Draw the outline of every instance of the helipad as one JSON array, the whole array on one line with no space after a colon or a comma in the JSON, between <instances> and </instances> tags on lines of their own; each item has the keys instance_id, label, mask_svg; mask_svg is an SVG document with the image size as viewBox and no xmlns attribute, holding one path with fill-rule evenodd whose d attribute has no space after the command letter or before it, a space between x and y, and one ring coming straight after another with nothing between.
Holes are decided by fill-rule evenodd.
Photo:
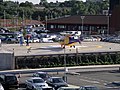
<instances>
[{"instance_id":1,"label":"helipad","mask_svg":"<svg viewBox=\"0 0 120 90\"><path fill-rule=\"evenodd\" d=\"M59 43L31 43L29 47L26 47L25 43L23 46L21 46L18 44L3 44L1 48L1 49L14 52L14 55L16 56L20 56L35 55L43 55L47 54L45 55L50 54L62 54L64 53L64 49L62 48L61 47ZM75 48L66 47L65 50L66 53L76 53L76 52L80 53L91 52L109 52L116 51L120 51L120 44L115 43L101 42L82 42L82 44L76 44ZM30 47L30 52L28 52L28 50Z\"/></svg>"}]
</instances>

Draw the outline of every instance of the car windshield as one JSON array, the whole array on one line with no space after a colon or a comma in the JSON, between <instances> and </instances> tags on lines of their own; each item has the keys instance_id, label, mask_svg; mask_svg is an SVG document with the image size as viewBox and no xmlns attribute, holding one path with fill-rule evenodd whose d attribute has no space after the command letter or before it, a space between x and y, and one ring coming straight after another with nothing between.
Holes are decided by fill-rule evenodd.
<instances>
[{"instance_id":1,"label":"car windshield","mask_svg":"<svg viewBox=\"0 0 120 90\"><path fill-rule=\"evenodd\" d=\"M85 90L99 90L95 87L85 87Z\"/></svg>"},{"instance_id":2,"label":"car windshield","mask_svg":"<svg viewBox=\"0 0 120 90\"><path fill-rule=\"evenodd\" d=\"M60 78L54 78L53 81L53 83L63 83L64 81Z\"/></svg>"},{"instance_id":3,"label":"car windshield","mask_svg":"<svg viewBox=\"0 0 120 90\"><path fill-rule=\"evenodd\" d=\"M12 76L7 76L6 79L6 81L16 80L16 77Z\"/></svg>"},{"instance_id":4,"label":"car windshield","mask_svg":"<svg viewBox=\"0 0 120 90\"><path fill-rule=\"evenodd\" d=\"M46 74L39 74L39 77L44 78L46 78Z\"/></svg>"},{"instance_id":5,"label":"car windshield","mask_svg":"<svg viewBox=\"0 0 120 90\"><path fill-rule=\"evenodd\" d=\"M40 79L33 79L33 83L44 83L44 80Z\"/></svg>"}]
</instances>

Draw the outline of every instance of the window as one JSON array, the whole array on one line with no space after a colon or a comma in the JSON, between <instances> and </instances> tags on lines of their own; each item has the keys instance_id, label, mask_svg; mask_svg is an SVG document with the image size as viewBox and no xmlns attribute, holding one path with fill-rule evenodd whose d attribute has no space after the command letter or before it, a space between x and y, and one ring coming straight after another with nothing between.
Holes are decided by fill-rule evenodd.
<instances>
[{"instance_id":1,"label":"window","mask_svg":"<svg viewBox=\"0 0 120 90\"><path fill-rule=\"evenodd\" d=\"M58 25L58 28L65 28L65 26L63 25Z\"/></svg>"},{"instance_id":2,"label":"window","mask_svg":"<svg viewBox=\"0 0 120 90\"><path fill-rule=\"evenodd\" d=\"M54 25L50 25L50 28L54 28Z\"/></svg>"}]
</instances>

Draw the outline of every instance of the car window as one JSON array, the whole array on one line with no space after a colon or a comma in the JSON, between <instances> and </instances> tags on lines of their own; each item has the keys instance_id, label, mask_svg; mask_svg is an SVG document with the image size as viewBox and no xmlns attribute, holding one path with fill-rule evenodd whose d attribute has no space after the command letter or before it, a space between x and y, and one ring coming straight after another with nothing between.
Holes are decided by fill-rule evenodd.
<instances>
[{"instance_id":1,"label":"car window","mask_svg":"<svg viewBox=\"0 0 120 90\"><path fill-rule=\"evenodd\" d=\"M26 81L32 83L32 81L30 80L28 80Z\"/></svg>"},{"instance_id":2,"label":"car window","mask_svg":"<svg viewBox=\"0 0 120 90\"><path fill-rule=\"evenodd\" d=\"M46 78L46 74L39 74L39 77L44 78Z\"/></svg>"},{"instance_id":3,"label":"car window","mask_svg":"<svg viewBox=\"0 0 120 90\"><path fill-rule=\"evenodd\" d=\"M14 81L18 79L14 76L7 76L6 79L6 81Z\"/></svg>"},{"instance_id":4,"label":"car window","mask_svg":"<svg viewBox=\"0 0 120 90\"><path fill-rule=\"evenodd\" d=\"M33 79L33 83L44 83L44 80L40 79Z\"/></svg>"},{"instance_id":5,"label":"car window","mask_svg":"<svg viewBox=\"0 0 120 90\"><path fill-rule=\"evenodd\" d=\"M70 89L63 89L66 90L80 90L78 89L72 88Z\"/></svg>"},{"instance_id":6,"label":"car window","mask_svg":"<svg viewBox=\"0 0 120 90\"><path fill-rule=\"evenodd\" d=\"M3 78L0 77L0 82L2 83L4 81Z\"/></svg>"},{"instance_id":7,"label":"car window","mask_svg":"<svg viewBox=\"0 0 120 90\"><path fill-rule=\"evenodd\" d=\"M53 79L53 83L60 83L65 82L60 78L55 78L57 79Z\"/></svg>"},{"instance_id":8,"label":"car window","mask_svg":"<svg viewBox=\"0 0 120 90\"><path fill-rule=\"evenodd\" d=\"M0 75L0 78L4 79L4 75Z\"/></svg>"},{"instance_id":9,"label":"car window","mask_svg":"<svg viewBox=\"0 0 120 90\"><path fill-rule=\"evenodd\" d=\"M85 90L99 90L95 87L85 87Z\"/></svg>"}]
</instances>

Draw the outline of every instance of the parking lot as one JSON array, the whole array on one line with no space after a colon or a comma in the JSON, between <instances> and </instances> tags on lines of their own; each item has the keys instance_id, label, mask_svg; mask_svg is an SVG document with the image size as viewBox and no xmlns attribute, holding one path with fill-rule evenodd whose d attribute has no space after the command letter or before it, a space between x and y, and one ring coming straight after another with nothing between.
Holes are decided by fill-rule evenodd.
<instances>
[{"instance_id":1,"label":"parking lot","mask_svg":"<svg viewBox=\"0 0 120 90\"><path fill-rule=\"evenodd\" d=\"M120 90L120 86L118 86L115 84L112 83L120 80L120 72L114 71L102 71L100 72L88 72L80 73L80 75L77 75L67 74L67 83L71 85L82 86L88 85L92 85L97 87L101 90ZM25 74L20 76L23 76L18 80L20 80L19 83L20 81L20 86L19 90L25 90L25 85L24 87L25 80L26 80L32 76L32 74ZM64 75L64 73L57 73L59 74L55 73L48 73L52 76L58 76L63 77Z\"/></svg>"}]
</instances>

